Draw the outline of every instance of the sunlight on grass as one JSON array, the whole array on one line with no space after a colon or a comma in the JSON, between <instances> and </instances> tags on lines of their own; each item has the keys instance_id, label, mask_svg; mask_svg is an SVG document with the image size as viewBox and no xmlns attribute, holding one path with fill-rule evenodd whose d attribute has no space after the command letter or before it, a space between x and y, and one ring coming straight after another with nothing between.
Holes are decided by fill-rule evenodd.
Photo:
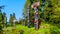
<instances>
[{"instance_id":1,"label":"sunlight on grass","mask_svg":"<svg viewBox=\"0 0 60 34\"><path fill-rule=\"evenodd\" d=\"M27 26L17 25L16 24L16 28L12 27L8 27L4 29L3 30L7 33L11 33L9 34L13 33L11 34L18 34L16 33L20 34L18 33L29 34L27 33L32 34L39 34L37 33L42 34L48 33L46 34L51 34L51 31L59 32L58 31L60 32L60 29L56 26L54 26L50 24L44 23L45 24L41 24L39 30L35 30L33 26L33 28L28 28Z\"/></svg>"}]
</instances>

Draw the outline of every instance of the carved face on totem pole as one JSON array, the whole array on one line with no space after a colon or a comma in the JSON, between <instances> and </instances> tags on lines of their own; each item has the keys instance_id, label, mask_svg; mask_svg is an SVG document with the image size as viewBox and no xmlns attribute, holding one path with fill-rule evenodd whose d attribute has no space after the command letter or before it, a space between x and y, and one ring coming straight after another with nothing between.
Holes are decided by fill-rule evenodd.
<instances>
[{"instance_id":1,"label":"carved face on totem pole","mask_svg":"<svg viewBox=\"0 0 60 34\"><path fill-rule=\"evenodd\" d=\"M39 6L40 2L35 2L37 3L34 3L30 6L33 8L35 8Z\"/></svg>"}]
</instances>

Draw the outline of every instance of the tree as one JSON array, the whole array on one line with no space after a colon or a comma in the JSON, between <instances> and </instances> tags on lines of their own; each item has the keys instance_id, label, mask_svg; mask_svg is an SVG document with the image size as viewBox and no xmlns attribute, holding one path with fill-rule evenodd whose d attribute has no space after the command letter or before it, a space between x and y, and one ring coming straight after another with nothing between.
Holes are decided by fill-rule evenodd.
<instances>
[{"instance_id":1,"label":"tree","mask_svg":"<svg viewBox=\"0 0 60 34\"><path fill-rule=\"evenodd\" d=\"M11 14L10 13L10 17L9 21L11 24L12 26L14 22L12 22L16 19L15 14L15 13Z\"/></svg>"},{"instance_id":2,"label":"tree","mask_svg":"<svg viewBox=\"0 0 60 34\"><path fill-rule=\"evenodd\" d=\"M13 14L13 18L16 19L15 14L14 12Z\"/></svg>"},{"instance_id":3,"label":"tree","mask_svg":"<svg viewBox=\"0 0 60 34\"><path fill-rule=\"evenodd\" d=\"M1 9L3 9L4 6L0 6L0 33L1 33L3 26L3 15Z\"/></svg>"},{"instance_id":4,"label":"tree","mask_svg":"<svg viewBox=\"0 0 60 34\"><path fill-rule=\"evenodd\" d=\"M0 33L2 30L2 26L3 28L2 23L2 13L0 9Z\"/></svg>"},{"instance_id":5,"label":"tree","mask_svg":"<svg viewBox=\"0 0 60 34\"><path fill-rule=\"evenodd\" d=\"M10 14L10 18L9 21L11 24L12 26L13 24L13 16L14 15Z\"/></svg>"},{"instance_id":6,"label":"tree","mask_svg":"<svg viewBox=\"0 0 60 34\"><path fill-rule=\"evenodd\" d=\"M3 17L4 21L3 19L4 27L6 27L7 23L7 17L5 12L3 12Z\"/></svg>"}]
</instances>

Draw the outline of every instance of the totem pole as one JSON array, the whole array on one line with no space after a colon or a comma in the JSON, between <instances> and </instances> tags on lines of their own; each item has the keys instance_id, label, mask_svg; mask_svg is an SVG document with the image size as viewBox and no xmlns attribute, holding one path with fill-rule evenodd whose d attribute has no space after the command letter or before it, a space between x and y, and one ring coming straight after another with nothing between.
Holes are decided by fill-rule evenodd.
<instances>
[{"instance_id":1,"label":"totem pole","mask_svg":"<svg viewBox=\"0 0 60 34\"><path fill-rule=\"evenodd\" d=\"M34 9L35 12L34 13L34 25L35 29L38 29L38 8L36 7L38 7L40 3L38 2L34 3L30 6Z\"/></svg>"}]
</instances>

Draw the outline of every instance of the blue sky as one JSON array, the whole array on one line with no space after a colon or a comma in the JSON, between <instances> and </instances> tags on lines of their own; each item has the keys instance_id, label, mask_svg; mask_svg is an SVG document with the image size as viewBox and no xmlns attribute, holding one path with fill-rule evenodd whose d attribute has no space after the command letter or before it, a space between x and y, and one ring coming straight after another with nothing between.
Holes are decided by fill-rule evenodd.
<instances>
[{"instance_id":1,"label":"blue sky","mask_svg":"<svg viewBox=\"0 0 60 34\"><path fill-rule=\"evenodd\" d=\"M9 21L10 15L10 14L15 13L16 15L16 17L17 19L22 18L22 10L24 7L25 1L27 0L0 0L0 6L3 5L5 5L4 9L1 11L4 12L7 14L7 18Z\"/></svg>"}]
</instances>

